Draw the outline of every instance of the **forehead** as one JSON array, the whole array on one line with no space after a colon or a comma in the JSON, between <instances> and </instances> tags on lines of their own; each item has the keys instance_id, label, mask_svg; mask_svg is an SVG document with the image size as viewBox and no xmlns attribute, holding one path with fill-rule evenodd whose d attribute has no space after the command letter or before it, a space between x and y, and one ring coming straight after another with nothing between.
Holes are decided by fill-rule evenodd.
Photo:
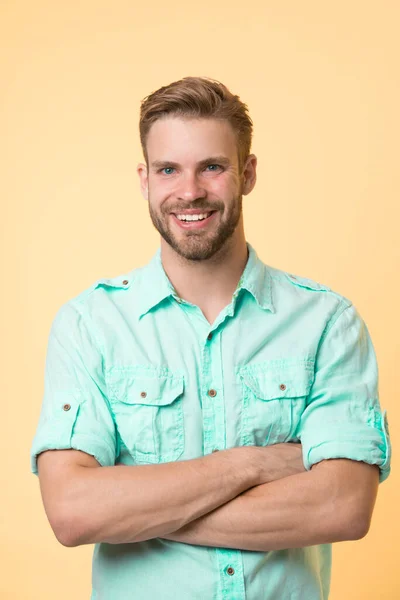
<instances>
[{"instance_id":1,"label":"forehead","mask_svg":"<svg viewBox=\"0 0 400 600\"><path fill-rule=\"evenodd\" d=\"M147 140L147 151L149 162L156 160L169 160L179 162L186 160L202 160L208 156L223 155L235 162L237 151L237 144L234 130L228 121L209 118L192 118L172 117L168 116L158 120L151 126Z\"/></svg>"}]
</instances>

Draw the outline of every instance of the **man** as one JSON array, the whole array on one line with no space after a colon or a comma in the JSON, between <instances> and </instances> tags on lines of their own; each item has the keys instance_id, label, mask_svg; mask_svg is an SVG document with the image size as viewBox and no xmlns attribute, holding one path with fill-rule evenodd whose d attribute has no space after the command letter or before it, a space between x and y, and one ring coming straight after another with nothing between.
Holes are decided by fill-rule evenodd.
<instances>
[{"instance_id":1,"label":"man","mask_svg":"<svg viewBox=\"0 0 400 600\"><path fill-rule=\"evenodd\" d=\"M148 204L152 222L161 235L161 245L150 264L110 279L101 279L61 307L52 324L47 352L44 402L31 452L33 473L38 473L45 510L56 537L65 547L94 543L92 600L155 599L172 600L325 600L329 594L332 542L361 539L368 532L379 484L389 476L391 450L386 419L378 400L376 355L367 328L351 301L326 286L264 264L244 237L242 196L251 193L256 181L256 156L250 153L252 124L245 104L220 83L210 79L188 77L164 87L145 98L141 106L140 131L145 163L138 165L141 191Z\"/></svg>"}]
</instances>

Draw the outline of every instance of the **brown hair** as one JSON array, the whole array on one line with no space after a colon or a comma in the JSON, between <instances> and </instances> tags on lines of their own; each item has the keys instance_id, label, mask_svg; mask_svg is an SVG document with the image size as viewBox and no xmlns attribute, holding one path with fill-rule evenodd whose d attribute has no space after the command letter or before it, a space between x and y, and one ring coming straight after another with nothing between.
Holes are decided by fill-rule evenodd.
<instances>
[{"instance_id":1,"label":"brown hair","mask_svg":"<svg viewBox=\"0 0 400 600\"><path fill-rule=\"evenodd\" d=\"M139 128L140 134L140 139L147 167L148 159L146 147L146 140L151 127L157 120L169 115L192 118L212 118L228 121L235 132L237 140L239 169L242 170L245 161L250 153L253 123L248 113L248 107L240 100L239 96L232 94L225 85L214 79L203 77L187 77L160 88L143 99L141 103Z\"/></svg>"}]
</instances>

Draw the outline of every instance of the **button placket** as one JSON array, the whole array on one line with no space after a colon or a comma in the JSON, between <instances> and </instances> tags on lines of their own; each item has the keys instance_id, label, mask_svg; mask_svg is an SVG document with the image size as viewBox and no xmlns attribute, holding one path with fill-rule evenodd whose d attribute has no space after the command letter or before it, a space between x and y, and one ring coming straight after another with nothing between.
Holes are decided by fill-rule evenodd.
<instances>
[{"instance_id":1,"label":"button placket","mask_svg":"<svg viewBox=\"0 0 400 600\"><path fill-rule=\"evenodd\" d=\"M223 372L222 366L221 347L221 336L216 334L216 327L214 324L212 331L205 332L203 339L202 368L202 388L203 399L202 403L203 421L203 450L205 455L212 453L215 450L223 449L226 447L225 430L225 413L224 396L222 376Z\"/></svg>"},{"instance_id":2,"label":"button placket","mask_svg":"<svg viewBox=\"0 0 400 600\"><path fill-rule=\"evenodd\" d=\"M239 550L224 548L216 548L215 550L220 572L220 581L222 594L221 597L226 598L235 598L235 600L245 600L246 594L244 584L243 561L242 552Z\"/></svg>"}]
</instances>

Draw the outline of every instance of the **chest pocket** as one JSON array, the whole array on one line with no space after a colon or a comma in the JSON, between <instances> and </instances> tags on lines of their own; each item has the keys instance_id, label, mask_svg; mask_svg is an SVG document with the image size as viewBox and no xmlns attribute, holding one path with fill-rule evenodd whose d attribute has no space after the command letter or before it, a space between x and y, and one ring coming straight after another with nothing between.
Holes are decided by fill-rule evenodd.
<instances>
[{"instance_id":1,"label":"chest pocket","mask_svg":"<svg viewBox=\"0 0 400 600\"><path fill-rule=\"evenodd\" d=\"M273 360L240 368L239 377L241 381L243 405L242 414L242 427L241 444L246 445L265 446L269 444L283 443L290 440L297 441L295 433L302 414L306 406L306 400L313 382L313 361L301 359L297 360L293 359L288 361L281 361Z\"/></svg>"},{"instance_id":2,"label":"chest pocket","mask_svg":"<svg viewBox=\"0 0 400 600\"><path fill-rule=\"evenodd\" d=\"M127 449L137 463L156 463L173 461L179 458L184 450L184 433L182 396L184 391L184 376L164 375L144 369L134 372L124 369L110 374L108 378L109 399L118 431Z\"/></svg>"}]
</instances>

